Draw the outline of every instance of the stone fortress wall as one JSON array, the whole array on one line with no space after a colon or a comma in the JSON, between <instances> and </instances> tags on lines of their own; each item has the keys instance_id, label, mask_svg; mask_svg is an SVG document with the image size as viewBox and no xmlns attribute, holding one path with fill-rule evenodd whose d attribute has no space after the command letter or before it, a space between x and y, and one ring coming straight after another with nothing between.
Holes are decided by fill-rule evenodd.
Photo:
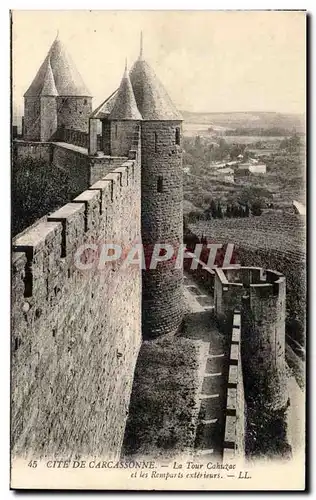
<instances>
[{"instance_id":1,"label":"stone fortress wall","mask_svg":"<svg viewBox=\"0 0 316 500\"><path fill-rule=\"evenodd\" d=\"M12 151L13 162L12 163L12 178L25 161L31 160L31 163L38 160L38 165L29 171L29 176L36 176L35 184L39 178L45 179L49 174L46 173L47 166L49 171L53 168L61 172L61 176L50 177L49 182L51 187L50 194L50 201L52 207L60 206L60 203L66 203L71 200L110 172L121 165L125 160L127 156L90 156L87 151L74 145L58 142L38 142L17 140L13 142ZM36 206L37 200L30 199L30 203ZM44 213L39 213L37 217L42 217ZM62 197L63 192L66 196Z\"/></svg>"},{"instance_id":2,"label":"stone fortress wall","mask_svg":"<svg viewBox=\"0 0 316 500\"><path fill-rule=\"evenodd\" d=\"M252 390L264 392L267 409L276 410L285 407L288 395L286 387L285 360L285 337L286 279L281 273L257 267L243 267L239 265L232 267L211 269L199 259L195 269L191 269L191 262L197 258L189 251L183 265L192 277L214 296L214 314L221 332L229 337L230 348L225 417L226 418L223 453L224 462L244 456L245 450L245 437L247 425L247 394Z\"/></svg>"},{"instance_id":3,"label":"stone fortress wall","mask_svg":"<svg viewBox=\"0 0 316 500\"><path fill-rule=\"evenodd\" d=\"M223 453L223 462L226 463L237 458L242 458L245 454L246 411L243 374L241 354L241 324L240 311L235 310L233 316L230 344L229 370L227 389L224 442Z\"/></svg>"},{"instance_id":4,"label":"stone fortress wall","mask_svg":"<svg viewBox=\"0 0 316 500\"><path fill-rule=\"evenodd\" d=\"M181 118L142 57L142 43L139 57L131 71L131 82L126 68L113 105L113 93L91 116L91 98L70 80L76 89L65 99L63 92L55 93L53 75L57 84L65 80L56 78L60 62L68 68L56 55L62 56L60 42L56 39L46 61L46 71L40 98L36 100L39 82L36 76L26 100L26 130L38 122L38 102L57 95L57 124L49 119L40 124L39 137L25 135L24 141L14 141L13 157L19 159L31 156L65 170L73 181L73 200L28 228L14 239L12 261L12 320L11 435L13 456L32 454L32 458L73 456L78 457L94 456L116 458L120 455L129 408L135 366L142 338L155 344L156 338L181 331L183 315L183 269L176 268L174 260L162 262L154 269L140 270L138 263L125 267L122 260L110 262L104 268L80 269L75 264L76 251L83 245L98 245L105 242L116 243L127 250L142 236L145 253L151 253L155 243L170 243L175 250L183 242ZM246 383L249 379L257 389L268 386L267 404L274 409L284 407L285 359L285 278L278 272L242 266L211 270L200 261L193 274L214 296L214 315L230 346L229 366L226 391L224 455L244 454ZM63 128L63 135L76 143L68 144L52 133L51 142L46 142L52 127ZM102 121L102 138L97 135L96 118ZM88 264L94 253L84 252L84 263ZM47 106L47 119L50 115L49 100Z\"/></svg>"},{"instance_id":5,"label":"stone fortress wall","mask_svg":"<svg viewBox=\"0 0 316 500\"><path fill-rule=\"evenodd\" d=\"M266 404L274 409L284 407L287 398L285 368L285 303L286 293L285 278L281 273L256 267L247 267L231 268L215 269L214 301L215 305L215 314L224 327L231 325L235 309L240 310L241 322L241 350L244 375L251 387L263 390L267 387L266 398Z\"/></svg>"},{"instance_id":6,"label":"stone fortress wall","mask_svg":"<svg viewBox=\"0 0 316 500\"><path fill-rule=\"evenodd\" d=\"M75 265L74 254L81 244L106 241L122 243L127 249L140 234L140 156L133 150L130 159L121 160L120 166L84 191L74 200L17 236L13 242L12 267L12 316L11 435L13 456L21 456L31 452L33 459L46 455L58 457L64 454L80 456L93 455L119 457L128 412L134 369L141 341L141 274L139 266L130 266L125 271L121 264L106 265L101 271L96 268L80 272ZM48 150L44 144L41 152Z\"/></svg>"}]
</instances>

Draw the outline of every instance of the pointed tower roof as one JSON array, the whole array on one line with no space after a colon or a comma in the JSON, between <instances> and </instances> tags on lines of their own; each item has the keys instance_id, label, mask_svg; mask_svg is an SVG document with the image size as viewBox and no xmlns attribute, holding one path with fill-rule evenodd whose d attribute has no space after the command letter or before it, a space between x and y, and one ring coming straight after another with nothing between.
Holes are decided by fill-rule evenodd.
<instances>
[{"instance_id":1,"label":"pointed tower roof","mask_svg":"<svg viewBox=\"0 0 316 500\"><path fill-rule=\"evenodd\" d=\"M27 97L35 97L40 95L44 84L47 71L48 62L50 62L54 83L59 96L80 96L91 97L90 93L83 81L71 58L61 41L56 37L44 61L38 71L32 83L24 95Z\"/></svg>"},{"instance_id":2,"label":"pointed tower roof","mask_svg":"<svg viewBox=\"0 0 316 500\"><path fill-rule=\"evenodd\" d=\"M113 108L110 113L109 118L111 120L141 120L142 118L137 106L134 94L129 75L127 69L127 63L126 63L124 72L119 89L118 90Z\"/></svg>"},{"instance_id":3,"label":"pointed tower roof","mask_svg":"<svg viewBox=\"0 0 316 500\"><path fill-rule=\"evenodd\" d=\"M45 61L47 60L46 68L46 72L43 81L43 85L40 94L43 96L57 96L58 94L55 84L54 78L49 58L46 58Z\"/></svg>"},{"instance_id":4,"label":"pointed tower roof","mask_svg":"<svg viewBox=\"0 0 316 500\"><path fill-rule=\"evenodd\" d=\"M134 64L130 73L130 78L138 108L142 116L143 120L183 120L181 115L171 100L164 87L150 66L143 58L143 37L141 32L140 54L138 59Z\"/></svg>"}]
</instances>

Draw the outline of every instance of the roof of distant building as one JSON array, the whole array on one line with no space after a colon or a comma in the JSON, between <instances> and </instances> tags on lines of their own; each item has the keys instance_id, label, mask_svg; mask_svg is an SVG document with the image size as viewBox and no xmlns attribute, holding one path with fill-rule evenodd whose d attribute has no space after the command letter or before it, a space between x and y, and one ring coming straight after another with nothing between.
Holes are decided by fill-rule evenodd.
<instances>
[{"instance_id":1,"label":"roof of distant building","mask_svg":"<svg viewBox=\"0 0 316 500\"><path fill-rule=\"evenodd\" d=\"M214 173L216 175L221 175L234 174L234 170L232 168L228 167L225 167L217 169Z\"/></svg>"},{"instance_id":2,"label":"roof of distant building","mask_svg":"<svg viewBox=\"0 0 316 500\"><path fill-rule=\"evenodd\" d=\"M53 95L66 96L80 96L91 97L90 91L87 88L80 74L74 64L70 56L67 52L64 46L57 36L52 45L44 61L38 71L32 83L24 95L27 97L35 97L43 95L43 89L48 85L47 80L47 71L48 65L50 65L54 84L57 92L58 93Z\"/></svg>"}]
</instances>

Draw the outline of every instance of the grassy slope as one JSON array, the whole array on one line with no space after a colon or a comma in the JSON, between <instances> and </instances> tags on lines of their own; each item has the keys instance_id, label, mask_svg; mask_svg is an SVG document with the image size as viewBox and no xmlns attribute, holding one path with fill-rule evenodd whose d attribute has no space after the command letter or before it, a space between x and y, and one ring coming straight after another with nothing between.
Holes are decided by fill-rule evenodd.
<instances>
[{"instance_id":1,"label":"grassy slope","mask_svg":"<svg viewBox=\"0 0 316 500\"><path fill-rule=\"evenodd\" d=\"M151 342L144 342L141 348L135 372L133 388L125 437L123 454L128 456L134 454L142 456L146 455L156 459L160 457L167 458L175 457L194 447L199 407L199 395L202 382L201 365L204 369L205 361L205 350L204 343L178 337L165 337Z\"/></svg>"}]
</instances>

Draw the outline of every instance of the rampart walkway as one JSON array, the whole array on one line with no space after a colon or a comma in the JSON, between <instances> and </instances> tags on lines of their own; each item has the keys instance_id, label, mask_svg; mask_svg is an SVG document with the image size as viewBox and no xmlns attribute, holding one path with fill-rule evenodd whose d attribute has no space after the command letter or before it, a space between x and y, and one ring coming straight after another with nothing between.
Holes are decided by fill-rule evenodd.
<instances>
[{"instance_id":1,"label":"rampart walkway","mask_svg":"<svg viewBox=\"0 0 316 500\"><path fill-rule=\"evenodd\" d=\"M208 294L197 285L189 276L185 276L185 298L189 313L185 323L183 335L188 338L203 340L209 344L209 354L205 368L200 400L199 424L195 444L196 454L206 459L222 458L225 427L225 416L229 362L229 346L226 338L218 331L213 314L214 309L212 296Z\"/></svg>"}]
</instances>

